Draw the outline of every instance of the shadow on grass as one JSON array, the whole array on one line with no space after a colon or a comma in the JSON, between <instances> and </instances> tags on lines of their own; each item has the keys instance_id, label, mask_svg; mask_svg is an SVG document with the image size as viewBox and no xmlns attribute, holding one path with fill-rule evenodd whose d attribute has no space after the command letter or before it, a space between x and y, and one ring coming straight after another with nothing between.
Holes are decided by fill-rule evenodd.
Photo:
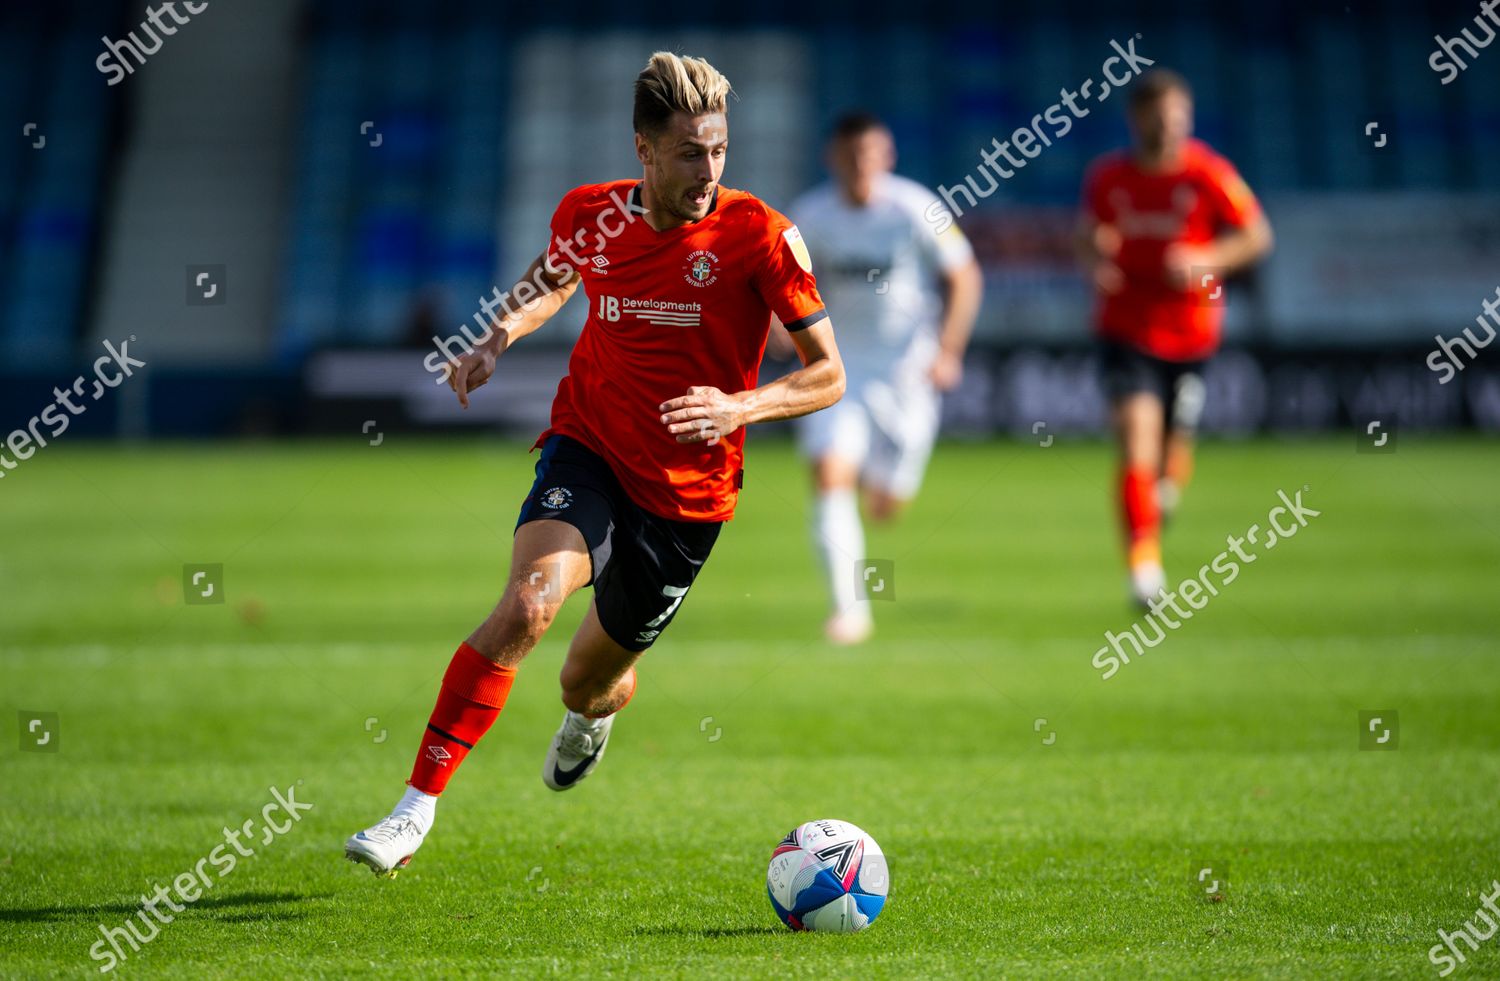
<instances>
[{"instance_id":1,"label":"shadow on grass","mask_svg":"<svg viewBox=\"0 0 1500 981\"><path fill-rule=\"evenodd\" d=\"M706 928L696 928L677 925L645 928L638 928L633 932L637 935L648 936L676 936L712 939L765 935L791 932L787 928L762 925L725 928L710 927Z\"/></svg>"},{"instance_id":2,"label":"shadow on grass","mask_svg":"<svg viewBox=\"0 0 1500 981\"><path fill-rule=\"evenodd\" d=\"M260 913L245 913L225 915L217 915L207 918L214 923L232 924L245 923L258 923L272 921L284 922L305 920L307 916L306 912L295 910L277 910Z\"/></svg>"},{"instance_id":3,"label":"shadow on grass","mask_svg":"<svg viewBox=\"0 0 1500 981\"><path fill-rule=\"evenodd\" d=\"M116 902L86 905L0 909L0 922L51 922L74 918L93 919L107 915L130 916L142 910L139 902L121 903ZM190 910L205 910L209 911L267 904L279 904L307 902L332 897L331 893L308 895L290 892L249 892L222 896L205 897L187 905ZM220 922L253 922L258 920L298 918L306 914L289 911L266 911L260 913L246 912L231 916L214 916L210 918ZM170 912L170 907L164 903L160 905L164 912Z\"/></svg>"}]
</instances>

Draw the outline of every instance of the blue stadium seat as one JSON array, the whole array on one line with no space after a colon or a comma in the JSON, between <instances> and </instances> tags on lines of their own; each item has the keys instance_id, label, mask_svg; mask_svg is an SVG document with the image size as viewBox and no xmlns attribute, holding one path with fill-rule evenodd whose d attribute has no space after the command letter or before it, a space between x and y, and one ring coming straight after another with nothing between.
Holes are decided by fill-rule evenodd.
<instances>
[{"instance_id":1,"label":"blue stadium seat","mask_svg":"<svg viewBox=\"0 0 1500 981\"><path fill-rule=\"evenodd\" d=\"M75 354L87 301L91 259L98 230L101 185L116 97L93 66L98 37L112 28L114 17L101 15L98 4L61 3L49 9L7 9L0 17L0 122L8 135L0 144L0 359L40 370L67 364ZM30 141L23 136L31 123L37 124Z\"/></svg>"},{"instance_id":2,"label":"blue stadium seat","mask_svg":"<svg viewBox=\"0 0 1500 981\"><path fill-rule=\"evenodd\" d=\"M1185 73L1197 90L1199 132L1231 157L1258 191L1500 188L1500 169L1475 164L1500 152L1500 111L1478 89L1435 86L1422 49L1442 19L1450 34L1463 22L1399 0L1380 0L1355 13L1272 0L1227 0L1210 11L1192 0L1100 2L1062 11L1052 0L1015 0L997 8L912 7L894 0L836 0L811 11L789 2L723 14L696 39L732 27L801 32L814 53L813 127L796 150L805 184L823 177L815 146L837 113L860 106L885 115L899 138L902 171L930 186L956 184L975 171L980 150L1055 103L1061 90L1098 75L1111 41L1137 40L1140 53ZM568 80L566 106L615 104L608 91L669 22L662 11L595 2L519 27L514 15L485 0L455 0L436 9L394 0L318 0L310 5L312 29L288 244L280 348L290 357L327 343L382 345L407 339L419 304L450 329L467 320L503 270L513 271L529 256L502 255L497 211L505 182L527 184L530 172L552 167L582 119L543 112L521 120L508 158L504 150L514 56L542 42L560 54L575 50L576 20L619 33L618 55L556 67ZM983 205L1071 203L1087 160L1125 142L1124 99L1114 95ZM1363 151L1360 121L1372 112L1388 113L1402 140L1386 157ZM1 40L0 86L32 53ZM0 146L0 178L16 175L25 158ZM374 121L382 146L347 137L365 120ZM740 107L743 114L773 111L764 103ZM737 158L742 168L758 158L747 148ZM7 192L0 183L0 214L7 214Z\"/></svg>"}]
</instances>

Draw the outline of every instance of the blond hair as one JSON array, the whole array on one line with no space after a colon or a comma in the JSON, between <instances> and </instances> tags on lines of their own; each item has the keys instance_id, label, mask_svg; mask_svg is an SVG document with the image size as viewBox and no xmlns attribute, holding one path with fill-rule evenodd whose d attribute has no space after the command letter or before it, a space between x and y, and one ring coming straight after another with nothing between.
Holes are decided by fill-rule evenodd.
<instances>
[{"instance_id":1,"label":"blond hair","mask_svg":"<svg viewBox=\"0 0 1500 981\"><path fill-rule=\"evenodd\" d=\"M633 125L636 132L654 139L665 129L672 114L678 111L693 115L726 112L728 97L732 91L729 81L705 59L681 56L667 51L658 51L651 56L646 67L637 77L635 84Z\"/></svg>"}]
</instances>

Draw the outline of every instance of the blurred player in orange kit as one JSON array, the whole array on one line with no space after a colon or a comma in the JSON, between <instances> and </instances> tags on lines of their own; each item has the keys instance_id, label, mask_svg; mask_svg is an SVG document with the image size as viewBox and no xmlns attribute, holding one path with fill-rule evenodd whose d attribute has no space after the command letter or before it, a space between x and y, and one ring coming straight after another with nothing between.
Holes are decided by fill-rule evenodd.
<instances>
[{"instance_id":1,"label":"blurred player in orange kit","mask_svg":"<svg viewBox=\"0 0 1500 981\"><path fill-rule=\"evenodd\" d=\"M1099 296L1095 329L1102 342L1103 381L1120 447L1119 499L1126 538L1131 594L1145 605L1165 587L1160 544L1162 516L1174 508L1192 472L1192 441L1204 402L1203 367L1220 346L1225 278L1264 257L1272 246L1272 232L1258 201L1232 165L1193 136L1193 104L1190 86L1176 73L1156 68L1143 75L1131 88L1128 113L1134 146L1096 160L1085 177L1078 244L1080 257Z\"/></svg>"},{"instance_id":2,"label":"blurred player in orange kit","mask_svg":"<svg viewBox=\"0 0 1500 981\"><path fill-rule=\"evenodd\" d=\"M523 658L539 643L568 594L592 586L590 605L570 644L560 677L565 714L545 757L541 779L553 791L569 790L593 772L604 754L615 717L636 691L635 663L671 624L736 505L743 479L744 426L808 414L835 403L844 391L844 373L809 254L795 225L749 193L720 185L728 150L727 79L704 60L658 51L636 80L633 124L642 177L576 187L562 198L551 221L552 241L510 293L526 305L505 315L487 340L450 363L449 382L462 405L492 377L497 359L516 341L539 328L582 287L589 313L553 403L550 427L537 440L536 478L516 521L507 586L494 609L458 648L448 666L403 796L388 816L346 840L345 856L389 876L408 863L433 826L436 801L466 757L497 720ZM764 386L755 384L773 315L789 330L803 366ZM454 548L467 548L461 527Z\"/></svg>"}]
</instances>

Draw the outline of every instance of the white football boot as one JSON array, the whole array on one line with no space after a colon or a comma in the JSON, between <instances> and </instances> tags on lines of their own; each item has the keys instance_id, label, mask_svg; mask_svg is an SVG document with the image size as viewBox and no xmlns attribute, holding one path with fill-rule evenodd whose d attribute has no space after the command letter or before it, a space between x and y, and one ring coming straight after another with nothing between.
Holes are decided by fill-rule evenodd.
<instances>
[{"instance_id":1,"label":"white football boot","mask_svg":"<svg viewBox=\"0 0 1500 981\"><path fill-rule=\"evenodd\" d=\"M544 783L556 792L569 789L589 775L603 757L614 719L614 714L601 719L591 719L569 710L552 741L543 767L542 776Z\"/></svg>"},{"instance_id":2,"label":"white football boot","mask_svg":"<svg viewBox=\"0 0 1500 981\"><path fill-rule=\"evenodd\" d=\"M425 838L428 829L423 827L411 816L403 813L393 813L371 827L352 836L346 841L345 854L347 859L366 865L376 875L391 878L408 865L413 855Z\"/></svg>"},{"instance_id":3,"label":"white football boot","mask_svg":"<svg viewBox=\"0 0 1500 981\"><path fill-rule=\"evenodd\" d=\"M1163 568L1159 562L1144 561L1134 564L1130 571L1130 591L1133 599L1143 609L1148 609L1151 601L1158 599L1165 589L1166 580Z\"/></svg>"},{"instance_id":4,"label":"white football boot","mask_svg":"<svg viewBox=\"0 0 1500 981\"><path fill-rule=\"evenodd\" d=\"M874 629L873 618L866 608L867 604L856 604L841 612L835 614L825 623L824 630L825 638L831 643L837 646L856 646L869 639Z\"/></svg>"}]
</instances>

